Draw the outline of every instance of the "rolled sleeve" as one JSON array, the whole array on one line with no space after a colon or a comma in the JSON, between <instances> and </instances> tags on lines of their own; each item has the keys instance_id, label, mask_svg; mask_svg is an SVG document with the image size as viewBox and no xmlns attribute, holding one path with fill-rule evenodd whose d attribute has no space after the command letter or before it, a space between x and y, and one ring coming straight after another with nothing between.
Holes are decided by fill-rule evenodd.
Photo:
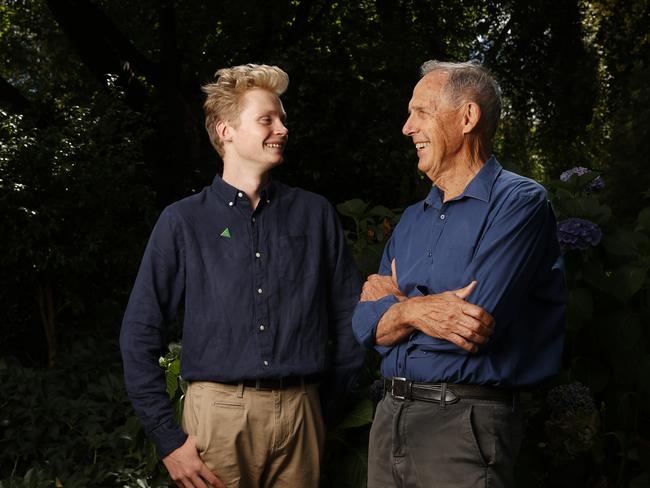
<instances>
[{"instance_id":1,"label":"rolled sleeve","mask_svg":"<svg viewBox=\"0 0 650 488\"><path fill-rule=\"evenodd\" d=\"M352 323L354 334L358 342L368 349L376 349L382 356L387 354L393 348L390 346L381 346L376 344L376 329L383 315L387 312L389 308L399 301L395 296L390 295L375 301L360 302L357 306L353 316Z\"/></svg>"}]
</instances>

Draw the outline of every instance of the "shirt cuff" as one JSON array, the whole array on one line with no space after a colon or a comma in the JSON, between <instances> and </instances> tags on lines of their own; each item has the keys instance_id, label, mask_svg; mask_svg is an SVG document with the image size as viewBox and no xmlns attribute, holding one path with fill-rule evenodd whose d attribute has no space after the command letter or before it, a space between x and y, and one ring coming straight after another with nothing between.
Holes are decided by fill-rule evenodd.
<instances>
[{"instance_id":1,"label":"shirt cuff","mask_svg":"<svg viewBox=\"0 0 650 488\"><path fill-rule=\"evenodd\" d=\"M368 349L375 348L380 354L385 355L392 349L392 346L380 346L375 344L376 331L378 324L382 317L391 306L398 302L398 299L392 294L375 301L360 302L356 307L352 322L355 335L358 341Z\"/></svg>"},{"instance_id":2,"label":"shirt cuff","mask_svg":"<svg viewBox=\"0 0 650 488\"><path fill-rule=\"evenodd\" d=\"M156 446L157 451L160 457L163 458L184 444L188 436L175 422L169 420L158 426L153 431L149 433L149 436Z\"/></svg>"}]
</instances>

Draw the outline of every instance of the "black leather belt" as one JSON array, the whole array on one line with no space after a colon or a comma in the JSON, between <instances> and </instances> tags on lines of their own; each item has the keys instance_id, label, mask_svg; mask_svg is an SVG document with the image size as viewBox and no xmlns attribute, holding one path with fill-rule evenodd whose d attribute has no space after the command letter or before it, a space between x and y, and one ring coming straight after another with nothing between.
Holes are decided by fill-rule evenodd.
<instances>
[{"instance_id":1,"label":"black leather belt","mask_svg":"<svg viewBox=\"0 0 650 488\"><path fill-rule=\"evenodd\" d=\"M490 386L470 385L447 383L423 383L415 382L402 378L384 378L384 391L395 399L406 400L418 400L442 404L453 404L458 402L462 399L474 399L489 400L509 404L513 404L516 400L516 393L514 392Z\"/></svg>"},{"instance_id":2,"label":"black leather belt","mask_svg":"<svg viewBox=\"0 0 650 488\"><path fill-rule=\"evenodd\" d=\"M257 390L271 391L269 390L281 390L300 386L303 384L312 384L319 381L319 376L315 375L309 375L307 376L290 376L278 378L271 378L249 379L233 381L223 381L219 383L230 385L238 385L243 382L244 387L254 388Z\"/></svg>"}]
</instances>

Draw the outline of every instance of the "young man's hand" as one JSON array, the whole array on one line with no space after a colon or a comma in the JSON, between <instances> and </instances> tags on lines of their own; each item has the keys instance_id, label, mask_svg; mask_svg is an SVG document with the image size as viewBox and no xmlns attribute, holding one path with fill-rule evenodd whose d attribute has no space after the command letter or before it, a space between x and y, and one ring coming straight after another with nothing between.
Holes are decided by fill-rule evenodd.
<instances>
[{"instance_id":1,"label":"young man's hand","mask_svg":"<svg viewBox=\"0 0 650 488\"><path fill-rule=\"evenodd\" d=\"M162 459L163 462L168 471L171 478L179 488L226 488L226 485L213 473L208 468L199 457L195 441L192 436L188 436L186 442L180 447L173 451Z\"/></svg>"}]
</instances>

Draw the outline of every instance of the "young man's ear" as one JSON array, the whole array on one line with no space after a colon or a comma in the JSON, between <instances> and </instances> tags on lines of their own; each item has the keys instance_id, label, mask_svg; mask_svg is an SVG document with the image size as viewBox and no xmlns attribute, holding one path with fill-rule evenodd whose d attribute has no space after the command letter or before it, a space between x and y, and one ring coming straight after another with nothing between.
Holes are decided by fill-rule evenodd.
<instances>
[{"instance_id":1,"label":"young man's ear","mask_svg":"<svg viewBox=\"0 0 650 488\"><path fill-rule=\"evenodd\" d=\"M474 130L478 124L480 120L481 116L481 110L478 104L474 102L469 102L464 105L462 116L463 134L468 134Z\"/></svg>"},{"instance_id":2,"label":"young man's ear","mask_svg":"<svg viewBox=\"0 0 650 488\"><path fill-rule=\"evenodd\" d=\"M219 138L223 142L228 142L232 140L232 138L229 124L224 121L219 121L216 125L216 132Z\"/></svg>"}]
</instances>

